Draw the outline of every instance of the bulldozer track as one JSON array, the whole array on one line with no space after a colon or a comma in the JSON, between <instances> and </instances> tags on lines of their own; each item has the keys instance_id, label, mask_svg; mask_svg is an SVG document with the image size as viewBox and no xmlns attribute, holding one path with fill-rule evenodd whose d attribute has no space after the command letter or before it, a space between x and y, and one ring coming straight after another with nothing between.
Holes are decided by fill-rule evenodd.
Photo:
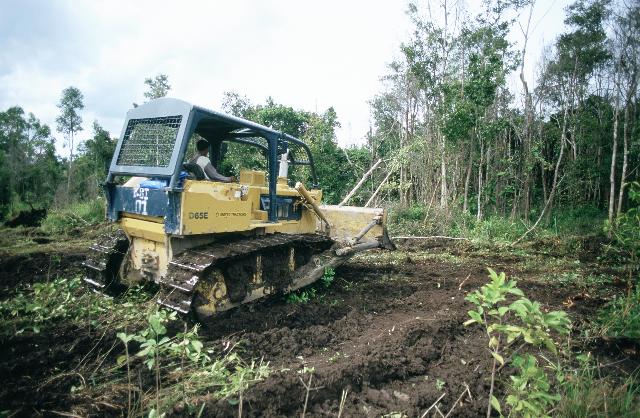
<instances>
[{"instance_id":1,"label":"bulldozer track","mask_svg":"<svg viewBox=\"0 0 640 418\"><path fill-rule=\"evenodd\" d=\"M285 234L277 233L251 238L238 238L234 241L221 241L188 249L177 255L169 264L167 275L159 280L160 290L156 302L160 305L183 314L188 314L191 310L191 306L196 286L199 281L206 278L211 269L225 262L282 247L306 245L312 247L328 247L334 242L327 236L316 234ZM114 233L101 236L90 248L91 252L86 261L81 264L85 267L85 275L83 279L93 291L104 293L120 290L123 286L118 279L121 263L127 255L129 242L122 229Z\"/></svg>"},{"instance_id":2,"label":"bulldozer track","mask_svg":"<svg viewBox=\"0 0 640 418\"><path fill-rule=\"evenodd\" d=\"M105 292L117 286L117 277L119 268L122 261L125 256L129 246L129 242L125 234L122 230L118 230L114 233L100 236L97 241L90 246L91 253L82 264L85 268L86 275L83 279L90 287L93 291Z\"/></svg>"},{"instance_id":3,"label":"bulldozer track","mask_svg":"<svg viewBox=\"0 0 640 418\"><path fill-rule=\"evenodd\" d=\"M281 247L290 246L295 246L303 244L314 246L332 243L331 239L325 236L317 234L281 234L277 233L248 239L244 238L234 242L221 242L209 244L184 251L175 257L169 264L167 275L160 280L161 290L157 299L158 304L183 314L190 313L195 289L198 282L206 277L209 271L216 266L224 262Z\"/></svg>"}]
</instances>

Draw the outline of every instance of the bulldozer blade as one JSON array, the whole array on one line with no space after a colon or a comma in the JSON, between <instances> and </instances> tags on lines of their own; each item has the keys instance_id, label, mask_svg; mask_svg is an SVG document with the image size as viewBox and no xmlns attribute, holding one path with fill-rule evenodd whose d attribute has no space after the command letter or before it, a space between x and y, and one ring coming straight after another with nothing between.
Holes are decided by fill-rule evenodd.
<instances>
[{"instance_id":1,"label":"bulldozer blade","mask_svg":"<svg viewBox=\"0 0 640 418\"><path fill-rule=\"evenodd\" d=\"M347 206L327 205L322 205L320 208L330 224L329 235L332 239L340 243L345 243L351 246L358 243L378 242L380 247L392 250L396 248L389 238L386 229L386 211L381 208L367 208Z\"/></svg>"}]
</instances>

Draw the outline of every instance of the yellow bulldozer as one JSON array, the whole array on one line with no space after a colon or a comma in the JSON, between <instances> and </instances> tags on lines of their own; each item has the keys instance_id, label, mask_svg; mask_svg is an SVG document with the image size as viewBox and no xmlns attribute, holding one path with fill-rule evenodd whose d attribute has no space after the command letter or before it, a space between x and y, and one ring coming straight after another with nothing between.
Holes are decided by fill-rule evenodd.
<instances>
[{"instance_id":1,"label":"yellow bulldozer","mask_svg":"<svg viewBox=\"0 0 640 418\"><path fill-rule=\"evenodd\" d=\"M299 139L247 120L210 110L177 99L161 98L129 110L111 164L105 186L108 220L121 224L117 233L104 235L92 247L85 264L85 282L98 291L115 291L145 281L151 281L160 285L157 304L184 314L195 313L201 319L271 294L290 292L320 279L328 267L335 268L357 252L377 248L394 249L387 235L385 209L324 205L309 147ZM219 167L228 145L257 149L264 157L266 170L241 169L236 183L207 180L200 166L189 162L188 154L196 140L207 140L212 166ZM296 166L303 166L313 183L309 190L300 181L291 187L288 172Z\"/></svg>"}]
</instances>

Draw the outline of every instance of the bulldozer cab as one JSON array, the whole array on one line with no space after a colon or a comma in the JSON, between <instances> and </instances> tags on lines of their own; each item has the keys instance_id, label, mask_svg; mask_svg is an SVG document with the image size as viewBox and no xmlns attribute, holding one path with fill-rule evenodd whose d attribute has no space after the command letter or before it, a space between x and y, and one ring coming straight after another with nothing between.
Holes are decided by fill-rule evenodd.
<instances>
[{"instance_id":1,"label":"bulldozer cab","mask_svg":"<svg viewBox=\"0 0 640 418\"><path fill-rule=\"evenodd\" d=\"M256 148L265 156L266 175L268 190L268 208L268 222L277 222L279 209L276 194L279 166L279 156L285 154L288 165L308 165L313 183L311 188L319 188L312 155L307 145L295 137L246 120L200 107L177 99L161 98L130 110L127 114L123 130L117 145L105 185L107 200L107 218L116 222L123 212L155 217L164 217L166 233L178 233L180 196L187 173L184 164L188 163L194 148L189 145L199 138L206 139L210 144L209 154L212 164L219 169L226 145L230 143ZM144 182L132 188L118 188L118 180L131 176L145 178ZM195 178L202 177L192 172Z\"/></svg>"}]
</instances>

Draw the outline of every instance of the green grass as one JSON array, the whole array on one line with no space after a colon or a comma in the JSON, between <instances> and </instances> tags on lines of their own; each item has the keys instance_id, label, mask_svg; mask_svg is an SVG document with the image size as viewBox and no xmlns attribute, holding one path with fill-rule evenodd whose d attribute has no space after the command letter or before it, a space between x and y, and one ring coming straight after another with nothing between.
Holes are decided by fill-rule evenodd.
<instances>
[{"instance_id":1,"label":"green grass","mask_svg":"<svg viewBox=\"0 0 640 418\"><path fill-rule=\"evenodd\" d=\"M80 228L95 225L101 222L105 219L105 202L103 198L97 198L86 202L80 202L73 204L66 208L62 209L51 210L41 225L42 230L50 234L65 234L76 228Z\"/></svg>"},{"instance_id":2,"label":"green grass","mask_svg":"<svg viewBox=\"0 0 640 418\"><path fill-rule=\"evenodd\" d=\"M443 211L435 207L430 209L424 205L418 204L405 208L398 206L390 208L388 222L389 229L392 235L446 235L456 237L465 237L479 243L507 244L513 242L525 234L536 219L536 214L532 213L530 221L527 225L524 219L505 217L490 214L478 222L472 213L462 213L458 208L454 208L449 211ZM604 220L607 216L601 209L590 206L583 206L575 208L561 208L552 212L547 224L544 219L533 232L528 235L528 240L550 237L564 237L570 235L601 234Z\"/></svg>"},{"instance_id":3,"label":"green grass","mask_svg":"<svg viewBox=\"0 0 640 418\"><path fill-rule=\"evenodd\" d=\"M636 286L636 288L625 296L617 297L600 311L598 317L599 329L601 334L610 337L617 337L630 338L640 343L640 287Z\"/></svg>"},{"instance_id":4,"label":"green grass","mask_svg":"<svg viewBox=\"0 0 640 418\"><path fill-rule=\"evenodd\" d=\"M598 377L602 372L589 361L587 356L578 356L582 361L581 367L568 373L561 387L561 399L556 409L555 416L569 418L606 417L640 418L640 413L638 406L640 402L640 382L638 372L634 373L622 381L618 381L612 378L606 378Z\"/></svg>"},{"instance_id":5,"label":"green grass","mask_svg":"<svg viewBox=\"0 0 640 418\"><path fill-rule=\"evenodd\" d=\"M470 225L467 233L467 237L475 241L481 242L508 243L515 241L525 233L527 229L525 225L521 222L512 221L507 218L495 217L491 217L479 222L475 221Z\"/></svg>"}]
</instances>

